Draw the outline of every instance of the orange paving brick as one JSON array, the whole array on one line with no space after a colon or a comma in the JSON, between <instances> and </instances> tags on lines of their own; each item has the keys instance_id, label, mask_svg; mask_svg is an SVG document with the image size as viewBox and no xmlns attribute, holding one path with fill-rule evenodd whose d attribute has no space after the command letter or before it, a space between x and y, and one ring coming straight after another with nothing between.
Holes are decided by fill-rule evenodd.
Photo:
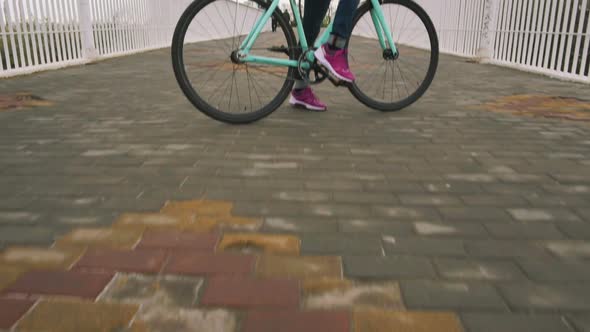
<instances>
[{"instance_id":1,"label":"orange paving brick","mask_svg":"<svg viewBox=\"0 0 590 332\"><path fill-rule=\"evenodd\" d=\"M115 223L113 227L122 228L140 229L143 230L147 229L172 228L179 228L185 224L191 223L192 221L180 216L170 215L162 213L125 213L120 216Z\"/></svg>"},{"instance_id":2,"label":"orange paving brick","mask_svg":"<svg viewBox=\"0 0 590 332\"><path fill-rule=\"evenodd\" d=\"M104 249L90 249L80 260L75 266L76 269L99 271L133 272L144 273L158 273L161 269L167 256L165 251L157 250L140 250L128 251Z\"/></svg>"},{"instance_id":3,"label":"orange paving brick","mask_svg":"<svg viewBox=\"0 0 590 332\"><path fill-rule=\"evenodd\" d=\"M122 331L129 326L132 319L138 310L138 306L129 304L100 303L69 300L50 300L40 302L37 306L18 323L17 328L18 332L38 332L42 331L55 332L107 331Z\"/></svg>"},{"instance_id":4,"label":"orange paving brick","mask_svg":"<svg viewBox=\"0 0 590 332\"><path fill-rule=\"evenodd\" d=\"M390 332L394 331L413 332L431 332L435 331L454 332L464 332L459 320L454 314L441 312L409 312L376 310L358 310L353 313L354 327L354 332Z\"/></svg>"},{"instance_id":5,"label":"orange paving brick","mask_svg":"<svg viewBox=\"0 0 590 332\"><path fill-rule=\"evenodd\" d=\"M0 329L10 329L31 307L35 302L30 300L14 299L0 299Z\"/></svg>"},{"instance_id":6,"label":"orange paving brick","mask_svg":"<svg viewBox=\"0 0 590 332\"><path fill-rule=\"evenodd\" d=\"M341 292L349 289L353 287L353 281L337 278L320 278L318 279L308 279L302 281L302 286L303 292L307 295L319 294L331 292Z\"/></svg>"},{"instance_id":7,"label":"orange paving brick","mask_svg":"<svg viewBox=\"0 0 590 332\"><path fill-rule=\"evenodd\" d=\"M88 273L76 271L32 271L24 274L20 277L12 285L4 290L8 293L19 293L33 295L45 295L68 296L95 299L115 275L111 273Z\"/></svg>"},{"instance_id":8,"label":"orange paving brick","mask_svg":"<svg viewBox=\"0 0 590 332\"><path fill-rule=\"evenodd\" d=\"M308 256L304 257L296 256L282 256L262 255L259 260L256 269L256 275L261 277L272 278L307 279L329 278L336 279L342 277L342 266L340 257L330 256Z\"/></svg>"},{"instance_id":9,"label":"orange paving brick","mask_svg":"<svg viewBox=\"0 0 590 332\"><path fill-rule=\"evenodd\" d=\"M180 274L197 276L218 275L249 275L253 273L256 262L256 257L252 255L245 255L225 253L184 253L176 252L171 254L168 262L163 271L166 274Z\"/></svg>"},{"instance_id":10,"label":"orange paving brick","mask_svg":"<svg viewBox=\"0 0 590 332\"><path fill-rule=\"evenodd\" d=\"M220 216L215 218L216 225L221 228L227 229L242 230L248 230L252 231L257 229L261 227L263 223L262 219L255 218L251 218L232 216ZM197 219L197 223L202 222L201 220Z\"/></svg>"},{"instance_id":11,"label":"orange paving brick","mask_svg":"<svg viewBox=\"0 0 590 332\"><path fill-rule=\"evenodd\" d=\"M242 332L274 332L278 331L285 332L350 332L350 313L343 311L252 311L247 314L245 319L242 324Z\"/></svg>"},{"instance_id":12,"label":"orange paving brick","mask_svg":"<svg viewBox=\"0 0 590 332\"><path fill-rule=\"evenodd\" d=\"M138 243L143 232L139 230L115 229L109 228L80 228L74 230L58 240L56 243L56 247L60 248L77 247L104 247L122 249L131 249Z\"/></svg>"},{"instance_id":13,"label":"orange paving brick","mask_svg":"<svg viewBox=\"0 0 590 332\"><path fill-rule=\"evenodd\" d=\"M229 202L223 201L201 200L195 200L191 201L171 201L167 202L160 212L173 214L182 213L193 213L196 217L215 216L227 216L231 215L231 211L233 208L233 204Z\"/></svg>"},{"instance_id":14,"label":"orange paving brick","mask_svg":"<svg viewBox=\"0 0 590 332\"><path fill-rule=\"evenodd\" d=\"M176 250L183 250L214 251L220 237L219 233L191 233L176 231L147 231L143 236L137 248L165 249Z\"/></svg>"},{"instance_id":15,"label":"orange paving brick","mask_svg":"<svg viewBox=\"0 0 590 332\"><path fill-rule=\"evenodd\" d=\"M263 279L242 278L236 277L216 277L209 279L206 287L203 293L200 303L205 306L240 308L296 308L299 304L299 288L297 282L289 280Z\"/></svg>"},{"instance_id":16,"label":"orange paving brick","mask_svg":"<svg viewBox=\"0 0 590 332\"><path fill-rule=\"evenodd\" d=\"M24 271L23 269L18 267L5 265L1 265L3 266L0 266L0 291L7 287L16 281L17 279Z\"/></svg>"}]
</instances>

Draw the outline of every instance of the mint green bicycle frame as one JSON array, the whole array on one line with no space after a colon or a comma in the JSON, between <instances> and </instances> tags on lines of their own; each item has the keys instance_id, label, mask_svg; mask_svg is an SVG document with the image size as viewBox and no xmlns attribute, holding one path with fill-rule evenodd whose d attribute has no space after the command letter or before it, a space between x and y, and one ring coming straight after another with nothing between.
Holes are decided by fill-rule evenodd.
<instances>
[{"instance_id":1,"label":"mint green bicycle frame","mask_svg":"<svg viewBox=\"0 0 590 332\"><path fill-rule=\"evenodd\" d=\"M263 28L267 23L271 16L278 6L280 0L273 0L268 9L258 20L250 33L241 44L239 54L244 62L256 63L277 66L298 67L298 61L252 55L249 52L257 39ZM369 0L372 4L371 15L380 44L383 50L386 50L388 45L394 54L398 52L394 42L392 33L385 19L379 0ZM309 50L308 42L305 37L301 16L297 6L294 0L290 0L290 4L294 14L297 26L297 30L303 52ZM313 47L318 48L328 40L333 27L333 20L325 31L316 42ZM314 61L313 53L309 52L309 61ZM304 62L304 69L308 69L306 65Z\"/></svg>"}]
</instances>

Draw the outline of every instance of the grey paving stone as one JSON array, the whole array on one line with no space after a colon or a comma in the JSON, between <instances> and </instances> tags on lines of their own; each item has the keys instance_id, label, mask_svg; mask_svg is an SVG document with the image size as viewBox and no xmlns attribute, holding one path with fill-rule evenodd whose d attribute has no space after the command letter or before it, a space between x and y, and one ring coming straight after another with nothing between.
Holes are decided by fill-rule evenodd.
<instances>
[{"instance_id":1,"label":"grey paving stone","mask_svg":"<svg viewBox=\"0 0 590 332\"><path fill-rule=\"evenodd\" d=\"M397 255L401 254L410 255L433 256L465 256L466 252L464 248L462 240L456 239L425 238L417 237L403 237L385 236L383 239L384 247L386 255Z\"/></svg>"},{"instance_id":2,"label":"grey paving stone","mask_svg":"<svg viewBox=\"0 0 590 332\"><path fill-rule=\"evenodd\" d=\"M432 208L422 207L415 207L393 206L376 205L373 208L376 216L381 217L385 217L393 219L404 220L436 220L440 218L436 210Z\"/></svg>"},{"instance_id":3,"label":"grey paving stone","mask_svg":"<svg viewBox=\"0 0 590 332\"><path fill-rule=\"evenodd\" d=\"M583 222L581 223L560 223L556 226L560 229L559 230L572 239L579 240L590 240L590 223Z\"/></svg>"},{"instance_id":4,"label":"grey paving stone","mask_svg":"<svg viewBox=\"0 0 590 332\"><path fill-rule=\"evenodd\" d=\"M332 198L334 202L339 203L352 203L359 204L357 203L380 204L398 204L399 200L394 196L390 193L385 192L377 193L362 192L362 193L357 192L353 192L335 191Z\"/></svg>"},{"instance_id":5,"label":"grey paving stone","mask_svg":"<svg viewBox=\"0 0 590 332\"><path fill-rule=\"evenodd\" d=\"M576 211L586 222L590 221L590 209L586 208L581 208L583 209L577 209Z\"/></svg>"},{"instance_id":6,"label":"grey paving stone","mask_svg":"<svg viewBox=\"0 0 590 332\"><path fill-rule=\"evenodd\" d=\"M324 202L330 200L331 196L330 194L325 192L309 191L281 191L279 192L275 192L272 196L273 199L284 201L311 202L314 203L320 202Z\"/></svg>"},{"instance_id":7,"label":"grey paving stone","mask_svg":"<svg viewBox=\"0 0 590 332\"><path fill-rule=\"evenodd\" d=\"M408 206L454 206L461 205L461 201L457 197L441 195L430 195L404 194L399 196L401 203Z\"/></svg>"},{"instance_id":8,"label":"grey paving stone","mask_svg":"<svg viewBox=\"0 0 590 332\"><path fill-rule=\"evenodd\" d=\"M496 238L503 239L537 239L541 240L560 239L564 238L564 236L554 224L543 222L544 223L534 222L519 222L517 223L486 223L485 226L491 235Z\"/></svg>"},{"instance_id":9,"label":"grey paving stone","mask_svg":"<svg viewBox=\"0 0 590 332\"><path fill-rule=\"evenodd\" d=\"M512 283L498 285L501 292L511 307L521 310L537 310L560 311L588 311L590 308L590 286L586 285L550 284Z\"/></svg>"},{"instance_id":10,"label":"grey paving stone","mask_svg":"<svg viewBox=\"0 0 590 332\"><path fill-rule=\"evenodd\" d=\"M539 194L543 192L543 189L539 186L531 184L512 184L503 183L499 184L493 183L488 184L483 184L484 191L490 193L494 194L513 195L522 195Z\"/></svg>"},{"instance_id":11,"label":"grey paving stone","mask_svg":"<svg viewBox=\"0 0 590 332\"><path fill-rule=\"evenodd\" d=\"M590 332L590 315L586 314L576 314L578 315L573 315L568 318L573 322L573 325L577 328L579 332Z\"/></svg>"},{"instance_id":12,"label":"grey paving stone","mask_svg":"<svg viewBox=\"0 0 590 332\"><path fill-rule=\"evenodd\" d=\"M302 254L313 255L368 255L383 256L383 251L380 237L375 235L365 235L339 234L335 235L321 234L303 234L301 237L301 250Z\"/></svg>"},{"instance_id":13,"label":"grey paving stone","mask_svg":"<svg viewBox=\"0 0 590 332\"><path fill-rule=\"evenodd\" d=\"M460 315L463 323L468 332L574 332L565 321L563 316L555 315L533 315L511 314L472 313L465 313Z\"/></svg>"},{"instance_id":14,"label":"grey paving stone","mask_svg":"<svg viewBox=\"0 0 590 332\"><path fill-rule=\"evenodd\" d=\"M482 283L478 283L430 281L402 281L400 283L405 302L408 309L416 310L421 309L447 310L474 309L481 310L506 311L508 308L499 294L490 284Z\"/></svg>"},{"instance_id":15,"label":"grey paving stone","mask_svg":"<svg viewBox=\"0 0 590 332\"><path fill-rule=\"evenodd\" d=\"M540 194L526 195L525 197L528 202L533 206L546 207L566 207L570 208L572 207L579 208L587 206L589 204L590 200L589 201L590 194L578 195L566 195L557 193L555 194L548 194L538 195ZM528 204L522 204L518 206L525 206ZM578 213L579 216L583 216L582 215ZM517 206L516 204L511 206Z\"/></svg>"},{"instance_id":16,"label":"grey paving stone","mask_svg":"<svg viewBox=\"0 0 590 332\"><path fill-rule=\"evenodd\" d=\"M511 219L510 215L505 211L499 208L483 207L441 207L439 210L444 220L453 221L507 221Z\"/></svg>"},{"instance_id":17,"label":"grey paving stone","mask_svg":"<svg viewBox=\"0 0 590 332\"><path fill-rule=\"evenodd\" d=\"M14 244L22 245L26 244L37 245L48 245L53 242L57 234L65 231L46 226L0 226L0 243L7 245L16 245Z\"/></svg>"},{"instance_id":18,"label":"grey paving stone","mask_svg":"<svg viewBox=\"0 0 590 332\"><path fill-rule=\"evenodd\" d=\"M549 251L560 257L573 258L590 258L590 241L576 241L572 240L568 241L564 240L562 241L552 241L545 244Z\"/></svg>"},{"instance_id":19,"label":"grey paving stone","mask_svg":"<svg viewBox=\"0 0 590 332\"><path fill-rule=\"evenodd\" d=\"M281 232L306 233L321 233L325 232L330 233L336 233L339 229L338 219L332 218L317 218L285 217L269 216L264 219L264 223L261 231L274 232L274 233Z\"/></svg>"},{"instance_id":20,"label":"grey paving stone","mask_svg":"<svg viewBox=\"0 0 590 332\"><path fill-rule=\"evenodd\" d=\"M19 225L35 224L43 216L37 212L18 210L4 210L0 212L0 225L12 224Z\"/></svg>"},{"instance_id":21,"label":"grey paving stone","mask_svg":"<svg viewBox=\"0 0 590 332\"><path fill-rule=\"evenodd\" d=\"M415 235L413 224L407 221L388 221L381 219L366 218L368 219L357 219L341 220L339 223L339 228L341 232L348 233L371 233L386 234L395 236L404 235Z\"/></svg>"},{"instance_id":22,"label":"grey paving stone","mask_svg":"<svg viewBox=\"0 0 590 332\"><path fill-rule=\"evenodd\" d=\"M414 223L414 228L418 234L426 236L439 236L462 237L487 237L488 233L484 227L484 226L478 223L456 222L433 222L419 221Z\"/></svg>"},{"instance_id":23,"label":"grey paving stone","mask_svg":"<svg viewBox=\"0 0 590 332\"><path fill-rule=\"evenodd\" d=\"M345 218L366 218L372 216L372 211L370 205L360 204L338 204L323 203L319 204L312 204L306 205L302 207L302 214L312 216L338 217Z\"/></svg>"},{"instance_id":24,"label":"grey paving stone","mask_svg":"<svg viewBox=\"0 0 590 332\"><path fill-rule=\"evenodd\" d=\"M436 274L432 265L428 259L424 258L401 256L378 257L370 256L345 256L343 259L345 277L355 279L372 280L395 279L427 279L434 278Z\"/></svg>"},{"instance_id":25,"label":"grey paving stone","mask_svg":"<svg viewBox=\"0 0 590 332\"><path fill-rule=\"evenodd\" d=\"M554 208L550 209L524 208L518 208L514 209L509 209L508 211L516 220L523 221L563 221L572 222L581 221L581 219L575 214L567 210Z\"/></svg>"},{"instance_id":26,"label":"grey paving stone","mask_svg":"<svg viewBox=\"0 0 590 332\"><path fill-rule=\"evenodd\" d=\"M445 258L435 258L434 263L441 276L448 279L465 280L521 280L525 278L519 267L509 260L485 260Z\"/></svg>"},{"instance_id":27,"label":"grey paving stone","mask_svg":"<svg viewBox=\"0 0 590 332\"><path fill-rule=\"evenodd\" d=\"M470 195L461 196L461 198L466 205L473 206L490 206L501 207L522 206L527 204L527 201L522 197L515 195L503 195L481 194L474 194Z\"/></svg>"},{"instance_id":28,"label":"grey paving stone","mask_svg":"<svg viewBox=\"0 0 590 332\"><path fill-rule=\"evenodd\" d=\"M527 242L520 240L465 240L465 251L471 256L489 258L503 258L526 257L536 257L538 258L549 257L549 254L545 251L543 247L532 242Z\"/></svg>"},{"instance_id":29,"label":"grey paving stone","mask_svg":"<svg viewBox=\"0 0 590 332\"><path fill-rule=\"evenodd\" d=\"M484 190L477 184L466 183L460 182L447 181L445 182L430 182L424 183L424 186L428 192L435 193L445 193L468 194L480 193Z\"/></svg>"},{"instance_id":30,"label":"grey paving stone","mask_svg":"<svg viewBox=\"0 0 590 332\"><path fill-rule=\"evenodd\" d=\"M586 282L590 280L590 266L584 261L573 260L545 259L534 259L526 257L518 260L518 264L531 280L545 282L571 282L575 281L582 282Z\"/></svg>"}]
</instances>

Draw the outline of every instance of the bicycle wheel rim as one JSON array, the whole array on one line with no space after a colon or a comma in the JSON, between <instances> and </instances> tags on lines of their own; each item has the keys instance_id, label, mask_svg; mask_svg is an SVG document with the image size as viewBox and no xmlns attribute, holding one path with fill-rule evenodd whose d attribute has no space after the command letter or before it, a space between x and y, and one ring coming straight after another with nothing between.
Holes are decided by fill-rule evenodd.
<instances>
[{"instance_id":1,"label":"bicycle wheel rim","mask_svg":"<svg viewBox=\"0 0 590 332\"><path fill-rule=\"evenodd\" d=\"M400 52L400 56L395 60L384 59L384 55L377 36L370 12L372 6L369 2L360 7L355 18L352 36L349 41L349 58L351 70L357 75L357 79L349 88L351 92L359 101L372 108L383 111L394 111L402 109L417 101L427 90L433 81L438 65L439 52L437 35L431 20L422 8L412 1L398 0L386 0L381 4L385 18L388 23L394 37L394 41ZM364 63L358 59L370 59ZM362 57L359 52L363 53Z\"/></svg>"},{"instance_id":2,"label":"bicycle wheel rim","mask_svg":"<svg viewBox=\"0 0 590 332\"><path fill-rule=\"evenodd\" d=\"M267 116L279 107L287 97L293 85L293 69L285 67L257 66L246 64L236 64L230 59L231 51L235 50L257 20L269 6L260 0L248 1L257 5L246 9L244 4L223 0L199 0L190 5L181 18L175 31L172 49L173 66L177 80L187 98L201 111L214 119L232 124L249 123ZM280 41L289 54L270 52L264 45L273 45L266 31L262 32L251 52L265 57L269 51L273 57L293 59L295 40L291 29L278 12L274 12L279 30L273 36L280 34ZM264 42L266 38L269 43L261 45L260 41ZM270 31L271 19L266 25ZM218 38L206 38L216 34Z\"/></svg>"}]
</instances>

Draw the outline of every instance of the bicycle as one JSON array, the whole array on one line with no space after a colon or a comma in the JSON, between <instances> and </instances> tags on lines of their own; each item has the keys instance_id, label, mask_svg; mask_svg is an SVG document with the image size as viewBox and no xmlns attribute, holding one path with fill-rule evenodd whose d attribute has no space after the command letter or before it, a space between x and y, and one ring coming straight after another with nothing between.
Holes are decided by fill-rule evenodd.
<instances>
[{"instance_id":1,"label":"bicycle","mask_svg":"<svg viewBox=\"0 0 590 332\"><path fill-rule=\"evenodd\" d=\"M233 0L195 0L183 13L175 29L171 52L174 72L179 85L187 98L196 108L213 119L232 124L250 123L264 118L280 107L288 97L293 87L296 72L311 84L318 84L328 79L336 85L344 85L315 62L313 51L328 40L332 27L331 23L311 48L305 39L301 15L294 0L290 0L298 34L301 38L298 44L293 30L278 8L280 0L251 0L246 3ZM410 0L367 0L357 8L352 35L348 41L350 69L358 76L354 83L346 85L354 97L368 107L385 112L401 110L417 101L427 90L433 81L438 65L439 51L438 38L433 23L425 11L416 3ZM281 33L268 32L271 16L277 20ZM377 77L381 73L383 80Z\"/></svg>"}]
</instances>

